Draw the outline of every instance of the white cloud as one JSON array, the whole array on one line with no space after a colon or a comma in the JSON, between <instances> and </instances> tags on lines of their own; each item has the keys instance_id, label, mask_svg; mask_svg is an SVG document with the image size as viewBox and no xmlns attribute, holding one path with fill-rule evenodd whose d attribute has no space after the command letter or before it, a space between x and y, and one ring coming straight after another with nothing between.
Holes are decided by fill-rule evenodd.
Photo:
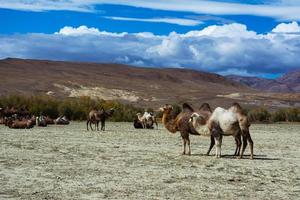
<instances>
[{"instance_id":1,"label":"white cloud","mask_svg":"<svg viewBox=\"0 0 300 200\"><path fill-rule=\"evenodd\" d=\"M226 74L232 72L239 74L264 74L282 73L294 69L299 69L300 63L299 57L300 53L300 34L294 34L279 32L281 33L274 32L266 34L258 34L247 29L245 25L236 23L219 26L210 26L204 29L192 31L185 34L180 34L173 32L168 35L162 36L158 36L151 33L112 33L100 31L99 29L85 26L75 27L65 27L54 34L30 34L4 35L0 37L0 58L11 57L58 60L81 61L108 62L113 62L143 66L166 67L183 67Z\"/></svg>"},{"instance_id":2,"label":"white cloud","mask_svg":"<svg viewBox=\"0 0 300 200\"><path fill-rule=\"evenodd\" d=\"M164 23L175 24L185 26L195 26L203 23L202 21L198 20L189 19L179 18L137 18L119 17L115 17L107 16L109 17L105 17L105 18L113 20L128 21L132 21L149 22Z\"/></svg>"},{"instance_id":3,"label":"white cloud","mask_svg":"<svg viewBox=\"0 0 300 200\"><path fill-rule=\"evenodd\" d=\"M202 30L198 31L191 31L183 35L183 36L190 37L211 36L212 37L221 37L240 38L252 38L256 37L256 32L252 31L248 31L246 25L235 23L230 23L232 24L227 24L218 26L216 25L212 25L207 27Z\"/></svg>"},{"instance_id":4,"label":"white cloud","mask_svg":"<svg viewBox=\"0 0 300 200\"><path fill-rule=\"evenodd\" d=\"M293 21L295 22L287 23L282 23L276 26L272 31L274 33L300 33L300 27L297 22Z\"/></svg>"},{"instance_id":5,"label":"white cloud","mask_svg":"<svg viewBox=\"0 0 300 200\"><path fill-rule=\"evenodd\" d=\"M82 25L77 28L69 27L71 26L66 26L62 28L57 32L54 33L57 34L68 36L74 36L91 35L102 35L115 36L119 36L121 37L127 34L126 32L120 33L114 33L103 31L98 30L100 29L94 28L89 28L86 26Z\"/></svg>"},{"instance_id":6,"label":"white cloud","mask_svg":"<svg viewBox=\"0 0 300 200\"><path fill-rule=\"evenodd\" d=\"M278 1L272 4L257 4L235 3L223 2L204 0L170 0L166 1L148 0L72 0L9 0L11 1L4 0L0 0L0 8L5 8L19 10L44 11L51 10L70 10L82 12L97 12L94 6L101 4L108 4L132 6L151 9L155 9L173 11L191 12L203 14L224 15L248 15L265 16L283 20L300 20L300 5L298 1L294 0L284 0Z\"/></svg>"}]
</instances>

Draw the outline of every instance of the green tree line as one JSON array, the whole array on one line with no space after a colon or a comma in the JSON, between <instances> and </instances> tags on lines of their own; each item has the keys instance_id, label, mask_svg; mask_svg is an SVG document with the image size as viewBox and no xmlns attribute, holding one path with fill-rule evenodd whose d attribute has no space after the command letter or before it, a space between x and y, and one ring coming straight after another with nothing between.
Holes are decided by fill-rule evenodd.
<instances>
[{"instance_id":1,"label":"green tree line","mask_svg":"<svg viewBox=\"0 0 300 200\"><path fill-rule=\"evenodd\" d=\"M131 122L136 118L136 114L139 112L143 113L145 109L122 103L115 101L105 101L101 99L93 99L89 97L69 98L60 99L49 96L27 96L12 95L8 96L4 96L0 97L0 107L4 108L9 107L9 108L14 107L19 109L24 108L34 115L46 115L52 118L56 118L64 115L72 120L86 120L88 113L93 109L99 109L103 108L107 110L111 108L115 108L115 114L109 119L112 121L124 121ZM246 111L251 122L300 122L300 108L281 108L275 111L270 112L267 108L261 107L251 109ZM181 106L173 104L174 111L178 114L181 110ZM157 117L161 117L163 113L156 113ZM155 111L151 108L147 108L146 111Z\"/></svg>"},{"instance_id":2,"label":"green tree line","mask_svg":"<svg viewBox=\"0 0 300 200\"><path fill-rule=\"evenodd\" d=\"M27 109L31 114L36 115L43 115L48 116L52 118L56 118L59 116L65 116L71 120L86 120L88 113L93 109L99 109L103 108L107 110L114 107L115 112L110 119L112 121L132 121L136 116L136 112L143 112L145 109L138 108L131 105L123 104L116 101L106 101L99 99L93 99L89 97L72 98L58 99L53 97L47 96L24 96L12 95L10 96L6 96L0 97L0 107L4 108L8 107L9 108L13 107L17 109Z\"/></svg>"}]
</instances>

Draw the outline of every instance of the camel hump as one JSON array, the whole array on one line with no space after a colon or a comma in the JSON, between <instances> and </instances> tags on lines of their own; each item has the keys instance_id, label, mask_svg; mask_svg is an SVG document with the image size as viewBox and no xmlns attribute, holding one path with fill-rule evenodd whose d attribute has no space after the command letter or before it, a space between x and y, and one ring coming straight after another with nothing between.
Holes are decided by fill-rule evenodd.
<instances>
[{"instance_id":1,"label":"camel hump","mask_svg":"<svg viewBox=\"0 0 300 200\"><path fill-rule=\"evenodd\" d=\"M187 103L183 103L182 107L184 112L194 112L194 109Z\"/></svg>"},{"instance_id":2,"label":"camel hump","mask_svg":"<svg viewBox=\"0 0 300 200\"><path fill-rule=\"evenodd\" d=\"M210 105L207 103L203 103L200 107L199 111L200 110L201 111L205 111L212 112Z\"/></svg>"},{"instance_id":3,"label":"camel hump","mask_svg":"<svg viewBox=\"0 0 300 200\"><path fill-rule=\"evenodd\" d=\"M229 109L230 110L237 113L242 113L243 110L240 104L236 102L235 101Z\"/></svg>"}]
</instances>

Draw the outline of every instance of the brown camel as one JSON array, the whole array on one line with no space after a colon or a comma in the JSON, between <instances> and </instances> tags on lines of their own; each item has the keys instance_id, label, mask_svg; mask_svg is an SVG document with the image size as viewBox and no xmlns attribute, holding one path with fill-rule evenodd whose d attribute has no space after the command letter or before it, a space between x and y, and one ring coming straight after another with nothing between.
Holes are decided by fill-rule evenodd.
<instances>
[{"instance_id":1,"label":"brown camel","mask_svg":"<svg viewBox=\"0 0 300 200\"><path fill-rule=\"evenodd\" d=\"M183 153L181 154L185 155L186 153L186 145L188 145L188 151L187 155L191 154L190 142L189 135L199 135L195 130L192 125L189 121L191 115L194 111L188 104L184 103L183 106L182 112L180 113L176 116L172 113L173 108L172 106L167 104L159 110L163 111L162 122L167 130L172 133L177 133L175 132L179 131L183 140Z\"/></svg>"},{"instance_id":2,"label":"brown camel","mask_svg":"<svg viewBox=\"0 0 300 200\"><path fill-rule=\"evenodd\" d=\"M99 111L94 109L95 110L90 111L89 116L88 114L87 126L87 130L89 130L88 127L89 125L92 131L93 131L92 124L95 124L95 128L98 132L99 130L99 122L101 122L101 130L104 131L105 131L105 123L106 119L112 116L114 112L114 110L112 107L110 110L106 111L103 109Z\"/></svg>"},{"instance_id":3,"label":"brown camel","mask_svg":"<svg viewBox=\"0 0 300 200\"><path fill-rule=\"evenodd\" d=\"M242 158L246 147L248 142L249 142L250 152L250 159L253 159L253 146L254 144L250 134L250 126L251 124L247 116L243 111L242 107L236 102L228 109L231 111L237 114L240 128L241 129L242 139L243 139L242 150L240 154L240 158Z\"/></svg>"},{"instance_id":4,"label":"brown camel","mask_svg":"<svg viewBox=\"0 0 300 200\"><path fill-rule=\"evenodd\" d=\"M97 129L99 131L98 125L100 120L99 113L99 111L95 109L94 109L90 111L88 116L87 123L87 130L89 130L88 126L90 126L90 128L93 132L92 124L95 124L95 129Z\"/></svg>"},{"instance_id":5,"label":"brown camel","mask_svg":"<svg viewBox=\"0 0 300 200\"><path fill-rule=\"evenodd\" d=\"M18 129L28 129L33 128L34 125L34 121L30 119L28 120L25 119L21 120L17 120L19 119L15 120L9 119L9 121L7 123L9 128Z\"/></svg>"}]
</instances>

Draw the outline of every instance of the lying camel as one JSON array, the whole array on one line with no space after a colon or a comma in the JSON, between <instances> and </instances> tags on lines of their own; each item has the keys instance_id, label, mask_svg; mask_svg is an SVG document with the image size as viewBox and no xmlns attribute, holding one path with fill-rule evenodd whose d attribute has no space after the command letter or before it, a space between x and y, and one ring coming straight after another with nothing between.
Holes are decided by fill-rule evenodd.
<instances>
[{"instance_id":1,"label":"lying camel","mask_svg":"<svg viewBox=\"0 0 300 200\"><path fill-rule=\"evenodd\" d=\"M243 146L242 151L239 158L242 158L245 148L247 144L247 140L249 141L250 145L251 154L250 158L253 159L253 142L249 132L249 128L250 124L246 116L241 113L241 107L236 102L231 108L227 110L219 107L215 109L205 124L203 124L203 116L198 113L192 113L190 121L192 122L193 126L197 132L201 135L205 135L210 134L214 139L217 146L216 151L216 157L220 157L221 153L222 137L230 135L234 136L236 140L237 146L235 154L239 154L241 144L241 140L240 138L242 134L243 140ZM208 153L209 153L214 144L211 143Z\"/></svg>"},{"instance_id":2,"label":"lying camel","mask_svg":"<svg viewBox=\"0 0 300 200\"><path fill-rule=\"evenodd\" d=\"M43 115L39 115L41 116L36 117L36 125L40 127L46 127L47 125L47 123L44 116Z\"/></svg>"},{"instance_id":3,"label":"lying camel","mask_svg":"<svg viewBox=\"0 0 300 200\"><path fill-rule=\"evenodd\" d=\"M177 133L175 132L179 131L183 140L183 153L181 154L185 155L186 153L186 145L188 145L188 150L187 155L191 155L191 152L189 135L199 135L189 121L190 117L193 112L193 109L187 104L183 104L183 107L182 112L177 115L172 114L173 107L167 104L163 107L159 109L163 112L162 121L162 122L167 130L172 133Z\"/></svg>"},{"instance_id":4,"label":"lying camel","mask_svg":"<svg viewBox=\"0 0 300 200\"><path fill-rule=\"evenodd\" d=\"M15 120L9 119L7 123L7 124L9 128L18 129L29 129L34 127L34 121L31 119L27 120L23 119L25 120Z\"/></svg>"},{"instance_id":5,"label":"lying camel","mask_svg":"<svg viewBox=\"0 0 300 200\"><path fill-rule=\"evenodd\" d=\"M62 116L58 117L58 118L54 120L54 123L57 125L67 125L71 122L65 117L67 116Z\"/></svg>"},{"instance_id":6,"label":"lying camel","mask_svg":"<svg viewBox=\"0 0 300 200\"><path fill-rule=\"evenodd\" d=\"M143 116L141 113L137 113L137 116L138 120L142 126L142 128L153 128L153 124L156 124L156 128L158 129L158 124L156 118L153 113L148 112L144 112Z\"/></svg>"}]
</instances>

